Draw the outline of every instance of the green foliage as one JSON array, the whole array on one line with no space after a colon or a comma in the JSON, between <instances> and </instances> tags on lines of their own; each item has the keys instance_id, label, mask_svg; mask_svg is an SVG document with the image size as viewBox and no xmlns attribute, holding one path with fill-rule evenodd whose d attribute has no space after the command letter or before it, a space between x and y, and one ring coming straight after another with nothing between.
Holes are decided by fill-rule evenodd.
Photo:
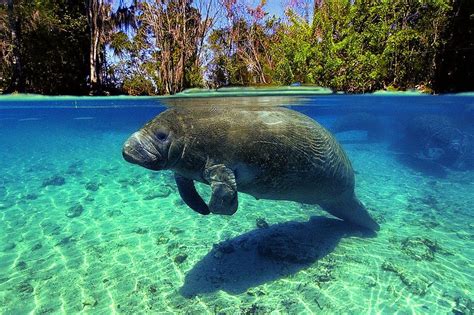
<instances>
[{"instance_id":1,"label":"green foliage","mask_svg":"<svg viewBox=\"0 0 474 315\"><path fill-rule=\"evenodd\" d=\"M474 2L467 0L355 0L315 1L315 9L311 20L297 8L288 9L283 20L268 15L264 10L265 0L252 9L235 0L222 0L221 23L206 37L207 31L215 21L213 17L208 20L191 0L142 1L134 0L129 7L120 6L116 12L111 12L111 6L107 6L98 20L103 22L95 66L99 76L98 89L113 89L134 95L172 93L191 87L234 85L286 85L296 82L325 86L348 92L366 92L381 89L400 89L449 86L450 92L460 85L464 90L473 88L472 54L474 39ZM50 94L85 94L89 92L91 46L91 27L87 17L88 12L87 1L53 0L32 1L12 0L0 5L0 91L14 91ZM113 52L114 58L107 60L106 50Z\"/></svg>"},{"instance_id":2,"label":"green foliage","mask_svg":"<svg viewBox=\"0 0 474 315\"><path fill-rule=\"evenodd\" d=\"M15 21L17 42L13 42L11 36L11 23L0 36L12 47L16 45L16 51L11 48L10 53L16 52L16 61L21 63L21 81L20 92L25 92L49 94L81 94L85 92L87 68L88 31L84 3L74 4L67 0L47 0L45 1L14 1L13 11L9 12L5 5L0 8L0 19L5 20L9 14L11 19ZM2 63L2 73L0 81L1 87L6 90L11 83L12 78L11 65L11 56Z\"/></svg>"},{"instance_id":3,"label":"green foliage","mask_svg":"<svg viewBox=\"0 0 474 315\"><path fill-rule=\"evenodd\" d=\"M112 40L110 46L115 55L119 57L119 61L114 63L111 67L109 76L113 78L113 83L125 93L131 95L153 95L157 94L161 85L160 79L157 73L157 69L161 66L157 60L157 54L152 48L152 44L147 36L146 28L142 26L136 29L134 36L130 38L123 32L118 32L112 36Z\"/></svg>"},{"instance_id":4,"label":"green foliage","mask_svg":"<svg viewBox=\"0 0 474 315\"><path fill-rule=\"evenodd\" d=\"M271 79L266 83L283 84L298 82L320 85L350 92L366 92L390 87L400 89L413 88L418 85L431 85L437 67L436 59L446 40L442 35L452 9L452 0L396 1L367 1L333 0L323 1L317 5L311 23L291 10L286 11L288 23L280 23L274 28L265 27L265 23L245 25L238 28L243 34L238 39L245 41L248 33L255 28L262 29L257 38L262 49L259 56L267 54L272 57L259 59L263 66L265 77ZM238 49L224 48L235 27L229 27L214 31L211 37L211 47L215 57L213 70L226 74L227 84L250 84L257 73L250 73L249 77L233 75L248 67L249 61L239 57ZM222 80L215 85L223 84ZM223 76L215 74L215 78Z\"/></svg>"},{"instance_id":5,"label":"green foliage","mask_svg":"<svg viewBox=\"0 0 474 315\"><path fill-rule=\"evenodd\" d=\"M200 67L195 64L191 64L185 74L185 81L189 88L190 87L195 87L200 88L204 87L204 82L203 77L202 75L203 71Z\"/></svg>"},{"instance_id":6,"label":"green foliage","mask_svg":"<svg viewBox=\"0 0 474 315\"><path fill-rule=\"evenodd\" d=\"M453 8L448 16L447 28L445 27L440 40L448 43L436 53L436 63L437 66L435 75L434 86L435 91L444 92L474 91L474 58L472 58L474 50L474 1L470 0L455 0L453 6Z\"/></svg>"},{"instance_id":7,"label":"green foliage","mask_svg":"<svg viewBox=\"0 0 474 315\"><path fill-rule=\"evenodd\" d=\"M111 36L109 44L110 48L112 49L114 54L119 57L123 57L125 53L125 51L129 51L133 49L133 44L126 33L122 31L118 31L120 32L113 33Z\"/></svg>"},{"instance_id":8,"label":"green foliage","mask_svg":"<svg viewBox=\"0 0 474 315\"><path fill-rule=\"evenodd\" d=\"M9 24L6 6L0 6L0 60L3 60L0 64L0 92L6 89L8 86L11 76L12 66L11 68L12 61L12 57L13 49L12 44L10 39L9 28Z\"/></svg>"},{"instance_id":9,"label":"green foliage","mask_svg":"<svg viewBox=\"0 0 474 315\"><path fill-rule=\"evenodd\" d=\"M24 74L27 84L28 91L36 93L53 94L82 94L86 89L87 61L84 57L88 51L88 34L86 17L82 13L82 7L69 7L66 1L50 11L43 10L46 17L33 29L29 30L24 36L25 40L22 45L23 52Z\"/></svg>"},{"instance_id":10,"label":"green foliage","mask_svg":"<svg viewBox=\"0 0 474 315\"><path fill-rule=\"evenodd\" d=\"M125 92L130 95L155 95L155 88L150 80L146 76L138 74L139 73L135 73L131 76L125 78L122 87Z\"/></svg>"}]
</instances>

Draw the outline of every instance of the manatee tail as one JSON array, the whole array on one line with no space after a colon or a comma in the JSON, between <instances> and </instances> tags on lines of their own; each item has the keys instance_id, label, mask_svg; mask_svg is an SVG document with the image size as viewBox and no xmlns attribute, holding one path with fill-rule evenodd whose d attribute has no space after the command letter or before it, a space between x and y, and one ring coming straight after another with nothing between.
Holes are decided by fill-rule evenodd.
<instances>
[{"instance_id":1,"label":"manatee tail","mask_svg":"<svg viewBox=\"0 0 474 315\"><path fill-rule=\"evenodd\" d=\"M343 220L368 229L376 231L380 231L380 226L370 215L365 207L357 198L353 193L350 197L342 198L336 201L321 203L320 206L325 210L331 214Z\"/></svg>"}]
</instances>

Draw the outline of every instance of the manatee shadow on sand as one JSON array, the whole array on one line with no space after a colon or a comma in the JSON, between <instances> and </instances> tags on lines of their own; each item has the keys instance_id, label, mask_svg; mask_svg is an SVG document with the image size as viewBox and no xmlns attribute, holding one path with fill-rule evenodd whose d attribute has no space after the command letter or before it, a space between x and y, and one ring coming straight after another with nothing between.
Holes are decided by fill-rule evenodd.
<instances>
[{"instance_id":1,"label":"manatee shadow on sand","mask_svg":"<svg viewBox=\"0 0 474 315\"><path fill-rule=\"evenodd\" d=\"M289 222L273 225L267 228L257 229L218 244L187 273L184 283L180 290L181 295L189 298L201 294L210 293L220 290L233 294L239 294L244 292L248 289L295 273L300 270L308 267L334 250L341 238L350 236L367 237L374 237L375 233L358 228L340 220L323 217L313 217L307 222Z\"/></svg>"}]
</instances>

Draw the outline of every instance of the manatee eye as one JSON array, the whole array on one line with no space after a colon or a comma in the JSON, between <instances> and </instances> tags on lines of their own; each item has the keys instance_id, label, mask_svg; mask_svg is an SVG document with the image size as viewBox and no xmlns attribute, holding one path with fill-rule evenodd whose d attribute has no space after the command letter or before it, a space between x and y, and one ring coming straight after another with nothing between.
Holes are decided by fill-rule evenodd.
<instances>
[{"instance_id":1,"label":"manatee eye","mask_svg":"<svg viewBox=\"0 0 474 315\"><path fill-rule=\"evenodd\" d=\"M168 133L167 132L163 130L159 130L156 134L156 138L160 141L165 141L167 139L168 135Z\"/></svg>"}]
</instances>

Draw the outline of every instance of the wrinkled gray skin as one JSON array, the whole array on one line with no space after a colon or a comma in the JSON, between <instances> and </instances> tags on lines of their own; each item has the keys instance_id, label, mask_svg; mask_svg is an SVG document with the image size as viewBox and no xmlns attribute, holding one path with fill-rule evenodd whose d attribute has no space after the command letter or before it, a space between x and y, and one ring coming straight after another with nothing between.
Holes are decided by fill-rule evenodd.
<instances>
[{"instance_id":1,"label":"wrinkled gray skin","mask_svg":"<svg viewBox=\"0 0 474 315\"><path fill-rule=\"evenodd\" d=\"M179 193L187 205L197 212L204 214L213 213L231 215L238 209L238 192L248 193L258 199L288 200L309 204L317 204L335 216L366 228L378 230L379 226L370 216L367 211L354 194L354 173L350 162L341 147L329 132L309 117L289 109L276 107L268 108L229 108L209 107L181 108L175 107L167 110L156 117L128 139L123 148L123 156L127 161L155 171L166 169L174 171ZM203 201L194 188L194 180L210 185L212 190L211 200L208 205Z\"/></svg>"}]
</instances>

